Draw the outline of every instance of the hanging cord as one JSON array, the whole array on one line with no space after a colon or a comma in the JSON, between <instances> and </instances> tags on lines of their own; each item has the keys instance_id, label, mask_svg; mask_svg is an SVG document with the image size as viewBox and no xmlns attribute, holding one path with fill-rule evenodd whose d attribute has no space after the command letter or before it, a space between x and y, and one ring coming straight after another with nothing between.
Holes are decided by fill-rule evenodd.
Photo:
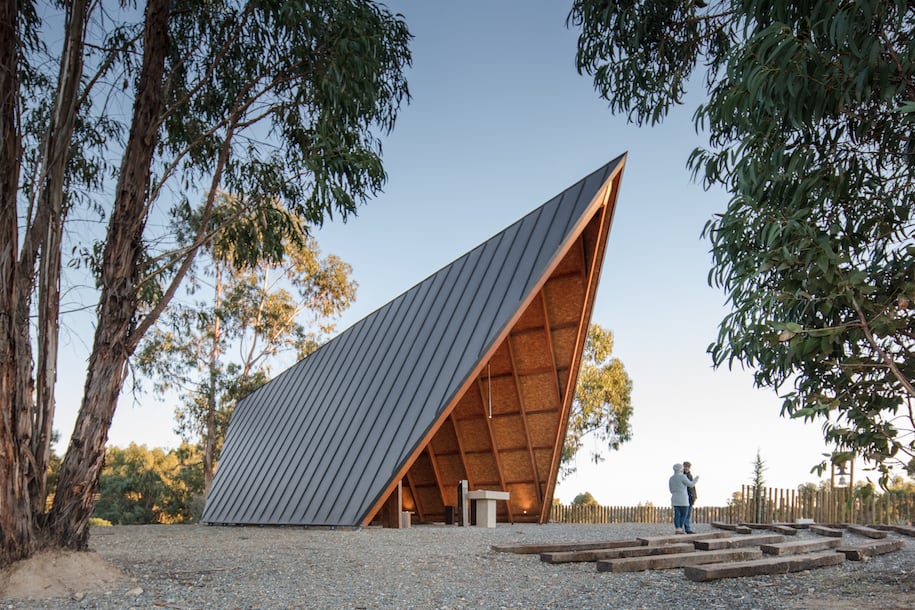
<instances>
[{"instance_id":1,"label":"hanging cord","mask_svg":"<svg viewBox=\"0 0 915 610\"><path fill-rule=\"evenodd\" d=\"M488 392L489 414L489 418L492 419L492 398L491 375L491 363L488 363L487 367L488 375Z\"/></svg>"}]
</instances>

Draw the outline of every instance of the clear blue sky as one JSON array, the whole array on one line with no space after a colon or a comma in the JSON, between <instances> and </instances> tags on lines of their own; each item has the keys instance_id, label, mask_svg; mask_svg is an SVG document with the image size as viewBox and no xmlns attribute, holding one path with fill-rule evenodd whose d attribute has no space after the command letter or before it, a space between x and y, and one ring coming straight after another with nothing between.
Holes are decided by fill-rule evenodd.
<instances>
[{"instance_id":1,"label":"clear blue sky","mask_svg":"<svg viewBox=\"0 0 915 610\"><path fill-rule=\"evenodd\" d=\"M586 77L577 75L574 62L577 33L565 26L568 2L482 1L457 2L391 2L388 6L404 15L413 35L414 65L408 76L414 101L402 111L394 132L384 140L384 159L389 178L384 194L360 209L359 216L345 224L331 222L316 234L324 252L337 254L352 265L359 289L356 303L337 325L344 329L536 207L589 172L623 152L629 153L592 320L614 331L616 352L633 379L633 440L596 467L580 455L578 475L560 483L557 496L568 503L578 492L589 491L604 505L630 505L645 501L668 505L667 481L673 463L689 459L700 478L700 504L719 505L750 479L757 448L767 465L766 481L772 487L793 487L816 478L808 471L825 450L819 426L779 418L780 401L771 390L755 390L748 372L713 371L705 348L714 338L724 310L724 295L706 284L710 258L700 232L706 220L726 204L724 193L707 193L691 182L685 160L700 140L691 124L693 105L678 109L662 126L638 128L611 114ZM108 439L115 445L175 446L172 406L146 398L123 397ZM62 390L57 427L66 438L71 430L79 393ZM83 378L77 368L62 372L62 380L81 389Z\"/></svg>"}]
</instances>

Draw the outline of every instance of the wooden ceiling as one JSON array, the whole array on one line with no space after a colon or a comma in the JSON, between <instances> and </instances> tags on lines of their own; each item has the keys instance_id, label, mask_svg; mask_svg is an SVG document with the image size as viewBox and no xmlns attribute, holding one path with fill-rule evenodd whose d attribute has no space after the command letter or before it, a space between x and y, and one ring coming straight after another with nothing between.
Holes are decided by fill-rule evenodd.
<instances>
[{"instance_id":1,"label":"wooden ceiling","mask_svg":"<svg viewBox=\"0 0 915 610\"><path fill-rule=\"evenodd\" d=\"M477 375L466 384L431 433L431 438L411 462L401 482L403 510L413 512L416 522L444 522L447 506L456 506L459 480L467 479L470 490L481 489L509 491L510 500L498 503L497 518L499 522L547 522L549 515L569 413L610 224L616 187L604 194L606 199L519 314L488 356L483 358Z\"/></svg>"}]
</instances>

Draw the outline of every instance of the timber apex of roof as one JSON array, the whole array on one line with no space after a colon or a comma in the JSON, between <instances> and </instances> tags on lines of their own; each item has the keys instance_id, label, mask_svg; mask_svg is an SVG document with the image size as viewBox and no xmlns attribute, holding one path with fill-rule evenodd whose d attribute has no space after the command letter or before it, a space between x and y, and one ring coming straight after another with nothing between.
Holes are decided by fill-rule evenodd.
<instances>
[{"instance_id":1,"label":"timber apex of roof","mask_svg":"<svg viewBox=\"0 0 915 610\"><path fill-rule=\"evenodd\" d=\"M467 478L473 488L504 489L513 497L500 510L509 521L546 520L552 497L572 396L625 158L623 154L571 186L502 231L384 305L240 401L233 413L215 479L200 521L213 524L356 526L369 524L390 494L404 486L404 505L426 520L438 520L455 501L455 481Z\"/></svg>"}]
</instances>

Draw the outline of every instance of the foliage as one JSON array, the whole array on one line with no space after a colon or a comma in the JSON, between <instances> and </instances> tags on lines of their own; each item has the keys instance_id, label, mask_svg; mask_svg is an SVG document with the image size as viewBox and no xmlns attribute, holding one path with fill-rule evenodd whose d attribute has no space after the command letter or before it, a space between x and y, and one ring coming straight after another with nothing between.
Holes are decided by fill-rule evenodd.
<instances>
[{"instance_id":1,"label":"foliage","mask_svg":"<svg viewBox=\"0 0 915 610\"><path fill-rule=\"evenodd\" d=\"M754 490L761 493L765 488L765 483L764 472L768 468L761 456L761 452L758 450L755 458L752 464L753 466L753 472L751 480Z\"/></svg>"},{"instance_id":2,"label":"foliage","mask_svg":"<svg viewBox=\"0 0 915 610\"><path fill-rule=\"evenodd\" d=\"M323 0L295 5L277 0L195 2L151 0L142 7L77 1L5 3L0 24L6 34L0 41L0 288L0 402L8 406L0 423L0 485L15 502L0 504L0 565L27 556L42 544L84 549L109 427L132 355L190 272L198 250L213 239L215 202L222 191L236 194L238 213L220 218L219 227L229 232L235 259L245 265L264 258L279 261L296 228L290 218L316 225L335 215L344 219L383 187L380 136L392 129L401 104L410 99L404 72L410 62L409 33L402 18L380 4L364 0ZM60 480L51 511L45 516L45 480L53 416L61 295L71 290L83 310L96 299L94 333L80 410L60 470ZM175 231L170 220L182 222L197 217L196 231Z\"/></svg>"},{"instance_id":3,"label":"foliage","mask_svg":"<svg viewBox=\"0 0 915 610\"><path fill-rule=\"evenodd\" d=\"M911 479L905 479L904 477L896 475L890 480L886 490L888 492L911 493L915 493L915 480Z\"/></svg>"},{"instance_id":4,"label":"foliage","mask_svg":"<svg viewBox=\"0 0 915 610\"><path fill-rule=\"evenodd\" d=\"M798 493L802 494L806 494L815 493L819 491L827 490L829 487L829 481L824 479L816 483L810 482L804 483L798 486Z\"/></svg>"},{"instance_id":5,"label":"foliage","mask_svg":"<svg viewBox=\"0 0 915 610\"><path fill-rule=\"evenodd\" d=\"M915 493L915 481L896 474L890 478L883 490L877 489L870 480L862 481L855 481L854 488L854 496L863 500L868 500L873 497L879 497L883 495L904 497ZM816 483L810 482L799 485L797 490L801 494L812 494L830 490L831 480L823 479Z\"/></svg>"},{"instance_id":6,"label":"foliage","mask_svg":"<svg viewBox=\"0 0 915 610\"><path fill-rule=\"evenodd\" d=\"M59 433L55 430L52 435L52 446L49 455L47 475L46 484L48 496L53 496L57 486L62 458L54 451L53 447L59 440Z\"/></svg>"},{"instance_id":7,"label":"foliage","mask_svg":"<svg viewBox=\"0 0 915 610\"><path fill-rule=\"evenodd\" d=\"M756 522L763 522L764 518L766 501L765 494L766 488L764 474L767 467L761 456L760 450L758 449L753 465L753 474L751 479L753 491L753 497L755 501L756 518Z\"/></svg>"},{"instance_id":8,"label":"foliage","mask_svg":"<svg viewBox=\"0 0 915 610\"><path fill-rule=\"evenodd\" d=\"M109 447L106 452L106 464L101 474L99 486L99 498L95 508L94 516L117 525L192 522L200 516L193 513L198 503L194 499L202 494L202 480L198 467L200 458L195 448L185 445L178 450L166 451L159 448L150 449L132 443L128 448Z\"/></svg>"},{"instance_id":9,"label":"foliage","mask_svg":"<svg viewBox=\"0 0 915 610\"><path fill-rule=\"evenodd\" d=\"M572 501L571 505L580 505L593 506L600 505L590 492L584 492L575 496L575 497Z\"/></svg>"},{"instance_id":10,"label":"foliage","mask_svg":"<svg viewBox=\"0 0 915 610\"><path fill-rule=\"evenodd\" d=\"M593 433L599 441L606 442L610 450L617 450L623 442L630 440L632 436L630 420L632 413L631 397L632 383L621 360L612 357L613 343L613 333L594 323L589 328L570 416L567 432L562 451L561 474L567 476L575 471L574 458L583 445L583 439ZM593 453L592 458L596 463L604 459L599 451Z\"/></svg>"},{"instance_id":11,"label":"foliage","mask_svg":"<svg viewBox=\"0 0 915 610\"><path fill-rule=\"evenodd\" d=\"M300 219L288 218L293 235L281 245L286 257L278 263L265 258L242 265L234 258L234 239L224 231L217 231L202 276L191 283L190 296L198 298L190 304L176 303L169 309L138 350L135 363L142 373L152 378L155 392L165 401L178 393L180 404L176 409L177 431L185 441L211 447L212 455L202 461L207 491L235 403L268 379L277 357L291 353L299 359L318 348L325 334L333 330L332 318L343 312L354 299L356 286L350 278L351 267L334 255L323 257L315 239L308 235ZM230 212L237 204L234 197L223 195L223 204L217 210L217 216ZM276 205L275 215L284 216L284 210ZM199 286L212 283L212 290Z\"/></svg>"},{"instance_id":12,"label":"foliage","mask_svg":"<svg viewBox=\"0 0 915 610\"><path fill-rule=\"evenodd\" d=\"M726 506L730 507L733 506L743 506L745 501L744 494L740 491L736 491L731 494L731 496L726 502Z\"/></svg>"},{"instance_id":13,"label":"foliage","mask_svg":"<svg viewBox=\"0 0 915 610\"><path fill-rule=\"evenodd\" d=\"M915 234L913 169L915 165L915 6L903 0L774 2L748 1L707 2L575 0L569 20L580 28L578 69L593 76L596 87L614 111L626 111L638 124L662 121L672 106L681 102L688 79L700 63L705 66L706 100L695 113L696 126L708 132L710 146L695 150L688 164L707 188L722 186L732 195L726 211L710 219L703 232L712 245L713 267L709 281L726 292L732 310L721 322L717 340L708 347L715 366L740 364L753 368L757 386L774 388L783 398L782 415L822 422L825 439L840 453L857 454L880 468L884 485L893 466L913 467L915 454ZM815 468L821 473L829 465L826 459Z\"/></svg>"}]
</instances>

